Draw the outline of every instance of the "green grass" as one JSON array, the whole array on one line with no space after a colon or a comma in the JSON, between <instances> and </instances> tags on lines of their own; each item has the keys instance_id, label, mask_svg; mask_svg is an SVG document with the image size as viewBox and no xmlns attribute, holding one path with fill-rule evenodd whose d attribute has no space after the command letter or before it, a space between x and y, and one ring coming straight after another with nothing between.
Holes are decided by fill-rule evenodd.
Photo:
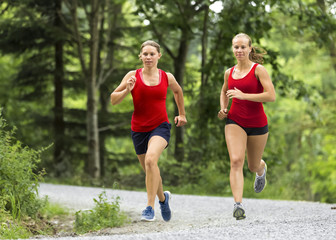
<instances>
[{"instance_id":1,"label":"green grass","mask_svg":"<svg viewBox=\"0 0 336 240\"><path fill-rule=\"evenodd\" d=\"M35 235L52 235L55 231L54 227L50 225L50 220L54 218L61 218L69 215L69 210L58 204L53 204L49 202L47 198L40 201L44 202L43 206L40 210L37 217L33 219L27 216L23 216L19 219L14 219L12 214L8 212L4 211L0 211L0 239L12 239L27 238L31 237Z\"/></svg>"},{"instance_id":2,"label":"green grass","mask_svg":"<svg viewBox=\"0 0 336 240\"><path fill-rule=\"evenodd\" d=\"M56 216L60 217L61 216L68 216L70 213L69 209L68 209L61 205L56 203L50 203L47 197L44 199L45 202L43 210L42 208L40 214L45 218L49 220L50 219Z\"/></svg>"},{"instance_id":3,"label":"green grass","mask_svg":"<svg viewBox=\"0 0 336 240\"><path fill-rule=\"evenodd\" d=\"M127 217L124 213L120 212L120 197L113 198L111 202L108 202L107 196L105 191L99 195L99 199L94 199L95 207L91 210L84 211L80 211L76 212L75 229L76 233L81 234L91 231L97 231L104 228L121 226L128 221Z\"/></svg>"},{"instance_id":4,"label":"green grass","mask_svg":"<svg viewBox=\"0 0 336 240\"><path fill-rule=\"evenodd\" d=\"M24 238L28 238L33 235L23 226L19 223L15 222L12 220L12 216L6 212L2 211L0 211L0 239L13 239Z\"/></svg>"}]
</instances>

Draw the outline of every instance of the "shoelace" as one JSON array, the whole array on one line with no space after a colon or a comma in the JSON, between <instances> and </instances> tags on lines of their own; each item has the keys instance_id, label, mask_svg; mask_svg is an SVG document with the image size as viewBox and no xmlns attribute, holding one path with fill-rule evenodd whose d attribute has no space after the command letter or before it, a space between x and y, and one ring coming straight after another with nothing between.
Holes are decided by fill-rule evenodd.
<instances>
[{"instance_id":1,"label":"shoelace","mask_svg":"<svg viewBox=\"0 0 336 240\"><path fill-rule=\"evenodd\" d=\"M239 208L237 207L242 208L243 207L241 202L240 204L235 203L234 206L234 208Z\"/></svg>"},{"instance_id":2,"label":"shoelace","mask_svg":"<svg viewBox=\"0 0 336 240\"><path fill-rule=\"evenodd\" d=\"M151 211L150 210L146 208L147 209L143 210L143 215L150 216L151 215Z\"/></svg>"},{"instance_id":3,"label":"shoelace","mask_svg":"<svg viewBox=\"0 0 336 240\"><path fill-rule=\"evenodd\" d=\"M167 211L168 209L168 204L160 203L161 210L163 211Z\"/></svg>"}]
</instances>

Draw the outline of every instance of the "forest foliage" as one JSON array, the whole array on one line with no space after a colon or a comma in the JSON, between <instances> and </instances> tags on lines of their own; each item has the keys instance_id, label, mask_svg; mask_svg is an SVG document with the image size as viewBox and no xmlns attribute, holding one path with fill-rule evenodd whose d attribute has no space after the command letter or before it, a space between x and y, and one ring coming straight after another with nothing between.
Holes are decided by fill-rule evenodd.
<instances>
[{"instance_id":1,"label":"forest foliage","mask_svg":"<svg viewBox=\"0 0 336 240\"><path fill-rule=\"evenodd\" d=\"M266 50L265 66L271 76L277 92L277 102L264 104L269 123L270 135L264 156L269 168L268 190L257 196L252 191L253 174L244 168L246 178L244 196L268 198L336 202L336 153L335 149L336 109L335 85L336 71L336 6L333 1L319 0L286 1L280 0L224 0L220 1L202 0L197 1L111 0L55 0L51 1L31 0L16 1L7 0L0 2L0 103L4 117L11 127L15 126L18 139L26 146L37 149L53 145L42 153L40 162L36 163L39 170L45 169L47 179L65 183L110 186L116 183L122 188L135 189L144 188L144 174L137 160L130 137L130 122L133 108L131 97L127 97L120 105L112 106L109 102L110 94L128 71L141 67L138 57L141 43L148 39L153 39L161 45L163 54L158 67L174 74L184 91L188 125L181 129L173 127L170 145L163 154L159 162L164 185L173 188L176 192L218 195L230 195L229 174L230 166L224 136L224 121L218 120L219 96L225 70L235 64L231 48L231 39L237 33L244 32L250 35L255 45ZM170 92L167 98L168 117L172 123L176 109ZM1 166L6 162L5 156L0 152Z\"/></svg>"}]
</instances>

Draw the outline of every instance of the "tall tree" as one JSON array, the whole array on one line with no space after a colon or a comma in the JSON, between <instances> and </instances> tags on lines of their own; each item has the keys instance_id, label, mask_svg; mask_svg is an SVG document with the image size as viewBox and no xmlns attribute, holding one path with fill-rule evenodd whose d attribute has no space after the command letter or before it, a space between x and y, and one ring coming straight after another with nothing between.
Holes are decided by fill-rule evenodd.
<instances>
[{"instance_id":1,"label":"tall tree","mask_svg":"<svg viewBox=\"0 0 336 240\"><path fill-rule=\"evenodd\" d=\"M54 142L54 160L56 165L62 164L64 155L64 144L65 128L63 106L63 92L64 72L63 49L64 41L61 39L57 39L55 42L55 59L54 82ZM55 8L54 23L55 29L61 29L62 27L61 15L62 7L62 0L55 0ZM57 178L61 175L61 171L59 167L55 169Z\"/></svg>"},{"instance_id":2,"label":"tall tree","mask_svg":"<svg viewBox=\"0 0 336 240\"><path fill-rule=\"evenodd\" d=\"M98 126L98 114L97 89L97 73L98 55L99 33L98 24L100 19L99 2L98 0L92 0L91 3L90 26L90 57L89 78L87 78L87 85L86 83L87 91L87 127L88 153L88 160L89 172L91 176L95 178L100 177L99 137Z\"/></svg>"},{"instance_id":3,"label":"tall tree","mask_svg":"<svg viewBox=\"0 0 336 240\"><path fill-rule=\"evenodd\" d=\"M89 26L88 32L90 37L88 41L89 53L89 62L87 65L85 56L83 38L81 35L79 28L79 23L77 11L78 11L78 4L77 0L72 1L67 1L72 16L74 37L77 44L78 58L79 58L83 75L86 84L87 98L86 130L87 130L88 157L87 162L87 171L91 177L96 178L100 177L99 141L98 122L97 90L97 73L98 55L99 33L98 23L100 19L99 2L98 0L91 0L89 6L82 2L83 7L86 13ZM86 9L89 7L91 11Z\"/></svg>"},{"instance_id":4,"label":"tall tree","mask_svg":"<svg viewBox=\"0 0 336 240\"><path fill-rule=\"evenodd\" d=\"M101 6L101 16L100 26L107 25L107 29L100 27L100 41L98 53L99 54L98 59L98 76L99 94L100 92L99 101L101 107L99 115L99 134L100 154L101 176L103 177L105 174L105 164L107 164L106 143L106 139L109 133L110 127L109 128L110 119L109 108L110 104L110 100L109 95L110 91L108 87L105 83L107 79L111 76L115 69L115 54L117 50L117 45L114 43L120 35L118 33L120 26L122 5L121 3L114 3L110 1L105 1Z\"/></svg>"},{"instance_id":5,"label":"tall tree","mask_svg":"<svg viewBox=\"0 0 336 240\"><path fill-rule=\"evenodd\" d=\"M6 106L7 113L11 115L11 122L22 129L20 133L27 143L35 146L44 143L44 145L49 144L54 141L54 160L48 164L55 168L58 176L61 171L58 166L62 164L64 153L63 149L64 133L63 104L63 86L64 76L63 45L65 37L65 33L60 19L61 9L61 1L55 1L49 3L33 0L22 2L6 1L7 6L6 11L8 11L9 15L14 14L15 18L8 18L4 17L6 12L2 12L3 17L0 48L4 54L15 54L20 57L21 61L20 65L13 79L12 85L15 86L11 96L11 101L17 105L13 112L12 106ZM21 116L24 115L31 121L17 121ZM53 129L54 134L48 133L48 129ZM50 98L50 93L55 97ZM17 114L18 118L12 117ZM49 102L51 98L54 102ZM54 115L49 113L53 111ZM19 92L16 96L15 92Z\"/></svg>"}]
</instances>

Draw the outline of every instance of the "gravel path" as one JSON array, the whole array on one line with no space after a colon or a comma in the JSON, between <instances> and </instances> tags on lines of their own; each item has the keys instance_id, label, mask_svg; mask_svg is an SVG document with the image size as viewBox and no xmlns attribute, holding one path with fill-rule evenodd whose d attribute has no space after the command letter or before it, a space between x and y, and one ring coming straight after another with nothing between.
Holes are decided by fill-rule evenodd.
<instances>
[{"instance_id":1,"label":"gravel path","mask_svg":"<svg viewBox=\"0 0 336 240\"><path fill-rule=\"evenodd\" d=\"M47 239L69 240L74 239L92 240L113 239L123 240L172 239L182 240L193 239L249 239L321 239L336 239L336 215L335 204L324 204L315 202L244 199L244 205L247 217L245 220L237 221L232 217L233 199L229 197L215 197L180 195L172 193L171 207L173 211L172 221L164 222L161 216L158 201L155 206L157 221L149 223L139 221L140 215L145 206L146 200L146 193L142 192L105 189L108 196L121 196L121 209L131 217L131 223L122 227L103 230L97 233L74 237L42 238ZM100 188L83 187L47 184L40 184L40 196L48 195L50 201L59 203L75 210L88 209L94 207L93 198L97 198L104 189Z\"/></svg>"}]
</instances>

